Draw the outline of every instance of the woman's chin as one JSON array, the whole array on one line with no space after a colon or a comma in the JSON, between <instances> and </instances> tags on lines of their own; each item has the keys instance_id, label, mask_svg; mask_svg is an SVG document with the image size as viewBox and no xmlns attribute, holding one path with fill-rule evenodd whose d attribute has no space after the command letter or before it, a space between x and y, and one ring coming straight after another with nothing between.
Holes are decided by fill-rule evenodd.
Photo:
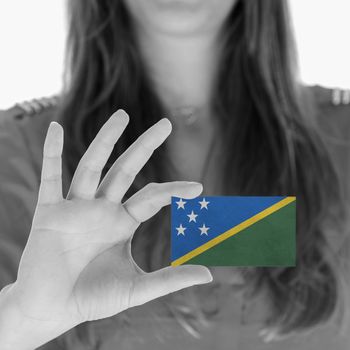
<instances>
[{"instance_id":1,"label":"woman's chin","mask_svg":"<svg viewBox=\"0 0 350 350\"><path fill-rule=\"evenodd\" d=\"M149 25L154 27L160 32L171 34L189 35L199 33L203 33L208 25L209 21L209 17L205 12L199 9L195 10L189 6L174 5L172 6L164 6L164 8L159 9L158 15L153 18Z\"/></svg>"},{"instance_id":2,"label":"woman's chin","mask_svg":"<svg viewBox=\"0 0 350 350\"><path fill-rule=\"evenodd\" d=\"M155 29L160 33L189 35L194 34L203 34L209 30L213 30L220 26L235 4L236 0L222 0L218 1L214 0L151 0L147 1L139 0L124 0L129 12L136 18L143 28Z\"/></svg>"}]
</instances>

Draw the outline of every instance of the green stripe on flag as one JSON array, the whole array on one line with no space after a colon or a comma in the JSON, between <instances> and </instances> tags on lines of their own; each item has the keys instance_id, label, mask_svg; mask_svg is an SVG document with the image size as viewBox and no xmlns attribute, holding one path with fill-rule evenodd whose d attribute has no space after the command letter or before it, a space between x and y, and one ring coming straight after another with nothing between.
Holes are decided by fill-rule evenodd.
<instances>
[{"instance_id":1,"label":"green stripe on flag","mask_svg":"<svg viewBox=\"0 0 350 350\"><path fill-rule=\"evenodd\" d=\"M296 260L296 234L296 202L294 201L238 233L189 260L185 264L199 264L209 266L213 265L218 266L295 266Z\"/></svg>"}]
</instances>

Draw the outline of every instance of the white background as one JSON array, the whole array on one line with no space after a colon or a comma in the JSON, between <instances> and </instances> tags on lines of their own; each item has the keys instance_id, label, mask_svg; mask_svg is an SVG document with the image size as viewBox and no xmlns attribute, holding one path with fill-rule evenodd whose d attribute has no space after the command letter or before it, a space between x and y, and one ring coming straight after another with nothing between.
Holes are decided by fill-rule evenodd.
<instances>
[{"instance_id":1,"label":"white background","mask_svg":"<svg viewBox=\"0 0 350 350\"><path fill-rule=\"evenodd\" d=\"M29 99L52 95L60 91L62 78L65 34L64 0L0 0L0 109L6 108L17 102ZM330 87L337 87L350 88L350 0L290 0L299 55L301 78L307 84L319 84Z\"/></svg>"}]
</instances>

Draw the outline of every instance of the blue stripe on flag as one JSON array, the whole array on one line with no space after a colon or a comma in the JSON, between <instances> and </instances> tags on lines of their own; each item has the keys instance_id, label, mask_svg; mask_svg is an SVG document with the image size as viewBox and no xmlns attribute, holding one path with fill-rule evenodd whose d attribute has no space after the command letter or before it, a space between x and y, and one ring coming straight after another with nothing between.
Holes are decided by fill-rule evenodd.
<instances>
[{"instance_id":1,"label":"blue stripe on flag","mask_svg":"<svg viewBox=\"0 0 350 350\"><path fill-rule=\"evenodd\" d=\"M192 199L182 199L185 204L176 204L181 198L176 197L172 197L171 206L171 259L173 261L230 229L260 212L287 197L285 196L203 196ZM209 202L206 206L202 199ZM193 210L192 221L190 216ZM203 232L207 231L207 235ZM198 203L202 201L203 204Z\"/></svg>"}]
</instances>

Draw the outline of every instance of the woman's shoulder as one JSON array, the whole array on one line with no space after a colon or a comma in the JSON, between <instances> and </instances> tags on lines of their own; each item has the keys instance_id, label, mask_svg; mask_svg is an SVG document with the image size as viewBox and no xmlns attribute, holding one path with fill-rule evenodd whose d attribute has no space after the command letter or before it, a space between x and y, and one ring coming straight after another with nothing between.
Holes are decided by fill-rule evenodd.
<instances>
[{"instance_id":1,"label":"woman's shoulder","mask_svg":"<svg viewBox=\"0 0 350 350\"><path fill-rule=\"evenodd\" d=\"M350 89L333 88L316 85L311 86L305 86L304 91L307 96L311 98L316 109L316 120L325 136L336 141L340 142L344 141L345 143L350 140Z\"/></svg>"},{"instance_id":2,"label":"woman's shoulder","mask_svg":"<svg viewBox=\"0 0 350 350\"><path fill-rule=\"evenodd\" d=\"M36 183L40 174L42 158L42 150L48 126L51 121L56 119L56 114L58 97L37 99L17 104L6 110L0 111L0 160L2 167L0 174L2 179L15 180L13 173L21 171L22 174L26 174Z\"/></svg>"},{"instance_id":3,"label":"woman's shoulder","mask_svg":"<svg viewBox=\"0 0 350 350\"><path fill-rule=\"evenodd\" d=\"M44 126L51 121L55 119L56 111L59 100L59 96L52 96L50 97L45 97L38 99L34 99L17 103L9 108L5 110L0 110L0 128L4 128L8 127L10 129L22 128L24 127L28 130L33 129L29 126Z\"/></svg>"},{"instance_id":4,"label":"woman's shoulder","mask_svg":"<svg viewBox=\"0 0 350 350\"><path fill-rule=\"evenodd\" d=\"M350 204L350 185L349 181L350 177L350 89L331 88L318 85L304 87L303 93L312 101L313 111L313 117L320 135L335 165L346 193Z\"/></svg>"},{"instance_id":5,"label":"woman's shoulder","mask_svg":"<svg viewBox=\"0 0 350 350\"><path fill-rule=\"evenodd\" d=\"M335 108L339 110L345 110L346 108L350 109L350 89L340 88L334 88L318 85L313 85L304 87L312 93L314 97L321 107L328 108Z\"/></svg>"},{"instance_id":6,"label":"woman's shoulder","mask_svg":"<svg viewBox=\"0 0 350 350\"><path fill-rule=\"evenodd\" d=\"M45 98L35 99L18 103L6 110L0 110L0 146L4 152L16 153L21 152L27 153L28 151L31 152L38 150L40 155L48 126L51 121L56 120L56 116L57 106L59 99L56 95L49 98Z\"/></svg>"}]
</instances>

